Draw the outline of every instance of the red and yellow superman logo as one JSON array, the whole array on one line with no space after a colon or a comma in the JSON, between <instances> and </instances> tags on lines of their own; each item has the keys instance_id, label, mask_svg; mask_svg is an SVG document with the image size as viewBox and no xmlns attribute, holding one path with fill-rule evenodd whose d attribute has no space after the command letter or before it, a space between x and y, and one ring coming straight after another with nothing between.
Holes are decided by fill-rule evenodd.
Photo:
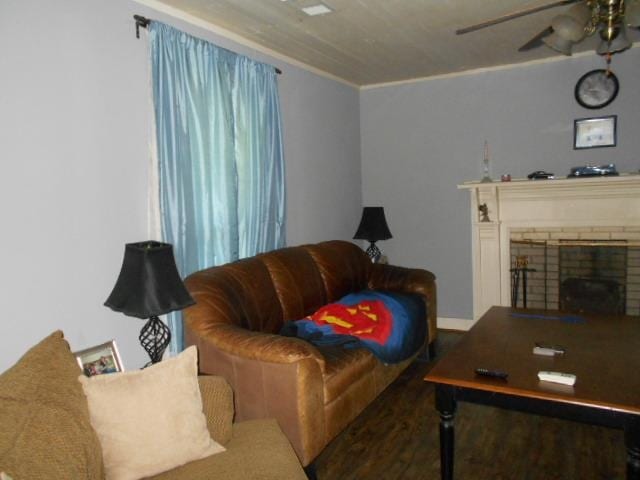
<instances>
[{"instance_id":1,"label":"red and yellow superman logo","mask_svg":"<svg viewBox=\"0 0 640 480\"><path fill-rule=\"evenodd\" d=\"M351 306L336 303L325 306L307 318L320 326L331 325L335 333L355 336L362 339L372 340L382 344L386 342L392 330L392 314L381 300L367 300Z\"/></svg>"}]
</instances>

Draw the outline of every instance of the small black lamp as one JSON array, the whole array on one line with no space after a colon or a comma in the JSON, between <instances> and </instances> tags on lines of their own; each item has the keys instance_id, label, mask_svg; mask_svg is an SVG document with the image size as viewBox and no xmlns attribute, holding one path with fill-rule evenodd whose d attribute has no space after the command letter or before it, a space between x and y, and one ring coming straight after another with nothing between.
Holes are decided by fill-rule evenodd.
<instances>
[{"instance_id":1,"label":"small black lamp","mask_svg":"<svg viewBox=\"0 0 640 480\"><path fill-rule=\"evenodd\" d=\"M151 358L150 365L160 361L171 339L170 330L157 316L182 309L195 303L185 287L178 273L171 245L154 241L137 242L126 244L123 264L117 281L105 305L116 311L132 316L148 320L141 330L139 337L141 344Z\"/></svg>"},{"instance_id":2,"label":"small black lamp","mask_svg":"<svg viewBox=\"0 0 640 480\"><path fill-rule=\"evenodd\" d=\"M374 262L378 261L382 253L375 244L376 241L385 240L392 238L385 216L383 207L364 207L361 220L356 233L353 238L366 240L370 242L370 246L367 248L366 252L372 260Z\"/></svg>"}]
</instances>

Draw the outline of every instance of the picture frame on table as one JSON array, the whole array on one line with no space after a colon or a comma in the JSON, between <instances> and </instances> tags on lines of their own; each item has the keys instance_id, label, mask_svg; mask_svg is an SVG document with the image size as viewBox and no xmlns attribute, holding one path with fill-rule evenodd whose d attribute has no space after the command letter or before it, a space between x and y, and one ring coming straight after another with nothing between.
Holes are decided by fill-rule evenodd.
<instances>
[{"instance_id":1,"label":"picture frame on table","mask_svg":"<svg viewBox=\"0 0 640 480\"><path fill-rule=\"evenodd\" d=\"M96 375L121 372L124 370L118 349L115 340L111 340L102 344L75 352L73 353L79 366L85 375L89 377Z\"/></svg>"},{"instance_id":2,"label":"picture frame on table","mask_svg":"<svg viewBox=\"0 0 640 480\"><path fill-rule=\"evenodd\" d=\"M576 119L574 122L574 149L587 149L592 148L615 147L617 144L617 115L612 115L608 116Z\"/></svg>"}]
</instances>

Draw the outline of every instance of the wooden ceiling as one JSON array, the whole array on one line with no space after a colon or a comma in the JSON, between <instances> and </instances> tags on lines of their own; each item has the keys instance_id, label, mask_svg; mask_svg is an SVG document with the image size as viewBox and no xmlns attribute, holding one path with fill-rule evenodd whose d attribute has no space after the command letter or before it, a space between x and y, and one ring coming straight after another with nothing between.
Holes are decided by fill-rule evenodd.
<instances>
[{"instance_id":1,"label":"wooden ceiling","mask_svg":"<svg viewBox=\"0 0 640 480\"><path fill-rule=\"evenodd\" d=\"M358 86L401 81L494 66L513 64L560 55L545 46L526 52L517 52L518 48L550 24L551 19L569 7L558 7L461 36L455 35L456 29L518 9L544 4L545 0L321 0L335 12L329 14L311 17L302 12L302 7L318 4L319 0L158 0L162 3L220 27L273 51ZM592 38L581 43L575 51L593 50L597 42Z\"/></svg>"}]
</instances>

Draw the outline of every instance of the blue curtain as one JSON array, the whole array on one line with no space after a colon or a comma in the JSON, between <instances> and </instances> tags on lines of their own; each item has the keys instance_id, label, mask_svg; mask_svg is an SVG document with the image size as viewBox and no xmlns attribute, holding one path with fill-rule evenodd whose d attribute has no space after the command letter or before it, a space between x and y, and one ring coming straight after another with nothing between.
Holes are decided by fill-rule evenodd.
<instances>
[{"instance_id":1,"label":"blue curtain","mask_svg":"<svg viewBox=\"0 0 640 480\"><path fill-rule=\"evenodd\" d=\"M275 68L229 51L158 22L151 22L150 27L152 77L159 173L160 209L163 240L173 245L177 265L183 277L198 270L285 246L285 211L284 168L279 103ZM172 314L168 320L173 336L171 349L175 353L183 348L182 320L180 314Z\"/></svg>"}]
</instances>

